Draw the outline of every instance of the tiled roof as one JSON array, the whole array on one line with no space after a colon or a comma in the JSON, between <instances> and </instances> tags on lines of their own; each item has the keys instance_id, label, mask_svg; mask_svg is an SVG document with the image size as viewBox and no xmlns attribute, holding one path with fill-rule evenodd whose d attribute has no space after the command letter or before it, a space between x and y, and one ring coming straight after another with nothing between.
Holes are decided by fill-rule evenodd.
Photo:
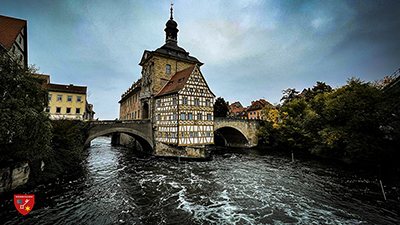
<instances>
[{"instance_id":1,"label":"tiled roof","mask_svg":"<svg viewBox=\"0 0 400 225\"><path fill-rule=\"evenodd\" d=\"M8 51L11 47L21 30L27 23L27 21L25 20L0 15L0 42L7 50Z\"/></svg>"},{"instance_id":2,"label":"tiled roof","mask_svg":"<svg viewBox=\"0 0 400 225\"><path fill-rule=\"evenodd\" d=\"M251 106L248 107L247 111L251 111L263 109L262 108L267 105L272 105L269 102L263 99L262 99L252 102Z\"/></svg>"},{"instance_id":3,"label":"tiled roof","mask_svg":"<svg viewBox=\"0 0 400 225\"><path fill-rule=\"evenodd\" d=\"M171 94L179 92L181 90L188 79L188 78L194 69L196 65L193 65L183 70L179 71L170 79L156 96L157 97L159 96Z\"/></svg>"},{"instance_id":4,"label":"tiled roof","mask_svg":"<svg viewBox=\"0 0 400 225\"><path fill-rule=\"evenodd\" d=\"M86 94L87 92L87 87L85 86L76 86L72 84L66 85L60 84L56 84L50 83L45 87L50 91L64 92L73 93L77 93Z\"/></svg>"}]
</instances>

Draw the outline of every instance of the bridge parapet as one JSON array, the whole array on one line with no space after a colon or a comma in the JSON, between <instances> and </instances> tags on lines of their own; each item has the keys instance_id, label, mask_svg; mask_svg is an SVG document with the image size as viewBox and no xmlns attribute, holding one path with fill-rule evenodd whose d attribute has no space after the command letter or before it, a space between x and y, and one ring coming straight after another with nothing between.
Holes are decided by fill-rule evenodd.
<instances>
[{"instance_id":1,"label":"bridge parapet","mask_svg":"<svg viewBox=\"0 0 400 225\"><path fill-rule=\"evenodd\" d=\"M97 137L108 134L113 133L123 133L127 134L132 135L143 144L150 146L152 149L154 146L153 134L152 125L150 120L103 120L99 121L90 121L91 127L90 131L89 136L85 144L85 145L89 145L90 141Z\"/></svg>"}]
</instances>

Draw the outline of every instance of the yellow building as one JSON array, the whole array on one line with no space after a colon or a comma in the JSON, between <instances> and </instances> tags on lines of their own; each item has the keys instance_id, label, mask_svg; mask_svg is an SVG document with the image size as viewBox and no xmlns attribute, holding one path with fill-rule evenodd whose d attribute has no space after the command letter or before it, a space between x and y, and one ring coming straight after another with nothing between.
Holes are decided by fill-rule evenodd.
<instances>
[{"instance_id":1,"label":"yellow building","mask_svg":"<svg viewBox=\"0 0 400 225\"><path fill-rule=\"evenodd\" d=\"M87 107L87 86L76 86L72 84L67 85L47 83L46 87L49 92L49 105L46 111L50 113L50 119L75 119L84 120L86 115L85 116L86 109L92 109L92 107ZM95 113L92 111L93 115ZM90 120L90 117L87 118Z\"/></svg>"}]
</instances>

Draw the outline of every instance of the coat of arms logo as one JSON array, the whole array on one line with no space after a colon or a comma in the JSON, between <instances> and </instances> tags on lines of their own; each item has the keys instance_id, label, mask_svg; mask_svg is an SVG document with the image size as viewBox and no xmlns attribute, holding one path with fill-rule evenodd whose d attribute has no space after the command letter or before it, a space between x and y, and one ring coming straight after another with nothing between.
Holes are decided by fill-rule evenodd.
<instances>
[{"instance_id":1,"label":"coat of arms logo","mask_svg":"<svg viewBox=\"0 0 400 225\"><path fill-rule=\"evenodd\" d=\"M25 215L29 213L32 209L34 205L35 201L35 195L14 195L14 204L17 209L21 214Z\"/></svg>"}]
</instances>

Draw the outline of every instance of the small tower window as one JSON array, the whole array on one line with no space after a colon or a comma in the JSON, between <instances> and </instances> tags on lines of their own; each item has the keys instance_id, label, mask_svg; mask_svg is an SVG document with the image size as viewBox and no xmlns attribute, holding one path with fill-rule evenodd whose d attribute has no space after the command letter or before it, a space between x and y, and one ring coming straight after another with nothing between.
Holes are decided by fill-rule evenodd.
<instances>
[{"instance_id":1,"label":"small tower window","mask_svg":"<svg viewBox=\"0 0 400 225\"><path fill-rule=\"evenodd\" d=\"M171 74L171 65L167 64L166 67L166 74Z\"/></svg>"}]
</instances>

